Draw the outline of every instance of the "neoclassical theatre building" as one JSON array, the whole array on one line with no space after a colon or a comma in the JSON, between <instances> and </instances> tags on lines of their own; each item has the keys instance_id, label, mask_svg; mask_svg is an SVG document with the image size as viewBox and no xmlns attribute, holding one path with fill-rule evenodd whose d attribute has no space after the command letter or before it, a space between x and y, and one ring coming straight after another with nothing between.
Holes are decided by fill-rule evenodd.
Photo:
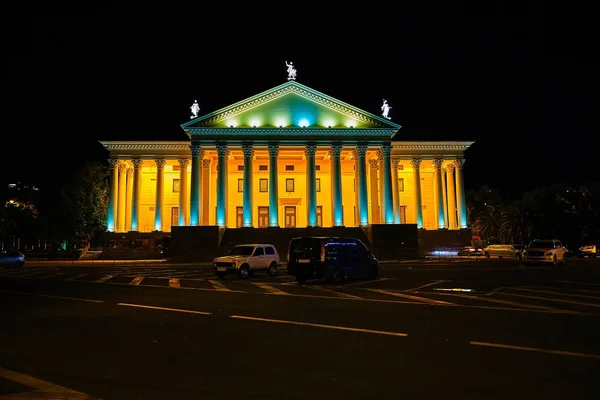
<instances>
[{"instance_id":1,"label":"neoclassical theatre building","mask_svg":"<svg viewBox=\"0 0 600 400\"><path fill-rule=\"evenodd\" d=\"M363 227L381 225L412 225L418 230L464 230L468 229L463 180L464 152L473 142L446 141L435 142L401 141L400 125L389 120L386 109L382 116L369 113L290 79L283 84L211 113L199 116L193 106L193 117L181 126L190 140L182 141L100 141L109 153L111 180L107 231L115 233L173 232L178 227L256 228L255 233L264 228Z\"/></svg>"}]
</instances>

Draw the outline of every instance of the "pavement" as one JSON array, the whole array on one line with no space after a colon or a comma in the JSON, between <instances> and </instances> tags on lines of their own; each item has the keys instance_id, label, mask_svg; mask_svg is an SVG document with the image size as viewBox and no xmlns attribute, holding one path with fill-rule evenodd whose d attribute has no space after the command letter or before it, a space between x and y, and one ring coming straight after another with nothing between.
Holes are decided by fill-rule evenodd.
<instances>
[{"instance_id":1,"label":"pavement","mask_svg":"<svg viewBox=\"0 0 600 400\"><path fill-rule=\"evenodd\" d=\"M336 286L317 280L301 286L281 270L274 278L259 273L247 281L232 275L218 281L209 267L169 266L28 266L19 270L0 270L0 300L5 306L0 341L11 344L0 347L0 367L31 378L24 381L12 381L0 372L0 399L12 393L28 393L21 387L7 387L37 380L97 399L400 399L435 398L480 399L596 399L600 356L600 262L581 259L557 268L541 267L524 268L511 260L482 260L431 260L386 264L378 280L347 280Z\"/></svg>"}]
</instances>

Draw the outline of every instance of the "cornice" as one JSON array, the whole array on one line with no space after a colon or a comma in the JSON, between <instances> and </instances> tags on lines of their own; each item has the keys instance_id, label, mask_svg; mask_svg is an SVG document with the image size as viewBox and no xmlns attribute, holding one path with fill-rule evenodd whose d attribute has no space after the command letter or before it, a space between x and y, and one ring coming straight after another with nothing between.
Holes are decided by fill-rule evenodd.
<instances>
[{"instance_id":1,"label":"cornice","mask_svg":"<svg viewBox=\"0 0 600 400\"><path fill-rule=\"evenodd\" d=\"M380 137L378 138L386 137L391 138L395 133L397 129L389 128L347 128L339 129L333 128L329 129L323 128L320 129L316 128L216 128L205 127L201 128L187 128L191 136L217 136L225 138L232 137L246 137L250 139L253 137L288 137L301 136L299 137L313 136L321 138L326 137L334 141L337 135L347 137Z\"/></svg>"},{"instance_id":2,"label":"cornice","mask_svg":"<svg viewBox=\"0 0 600 400\"><path fill-rule=\"evenodd\" d=\"M101 141L100 143L108 150L146 150L150 149L157 150L189 150L190 142L136 142L114 141Z\"/></svg>"},{"instance_id":3,"label":"cornice","mask_svg":"<svg viewBox=\"0 0 600 400\"><path fill-rule=\"evenodd\" d=\"M423 151L432 150L456 150L463 151L469 148L474 142L403 142L401 143L392 143L393 149L402 150L425 150Z\"/></svg>"}]
</instances>

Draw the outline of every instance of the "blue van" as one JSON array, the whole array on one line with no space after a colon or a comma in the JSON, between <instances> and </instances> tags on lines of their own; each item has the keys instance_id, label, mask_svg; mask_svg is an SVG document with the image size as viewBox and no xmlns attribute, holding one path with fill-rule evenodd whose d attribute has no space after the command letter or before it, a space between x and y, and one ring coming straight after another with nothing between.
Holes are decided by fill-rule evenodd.
<instances>
[{"instance_id":1,"label":"blue van","mask_svg":"<svg viewBox=\"0 0 600 400\"><path fill-rule=\"evenodd\" d=\"M293 238L289 243L287 257L287 274L296 277L297 282L302 283L314 278L326 278L329 282L336 283L341 281L347 277L375 279L379 276L379 262L364 243L359 239L348 237L318 237L308 236Z\"/></svg>"}]
</instances>

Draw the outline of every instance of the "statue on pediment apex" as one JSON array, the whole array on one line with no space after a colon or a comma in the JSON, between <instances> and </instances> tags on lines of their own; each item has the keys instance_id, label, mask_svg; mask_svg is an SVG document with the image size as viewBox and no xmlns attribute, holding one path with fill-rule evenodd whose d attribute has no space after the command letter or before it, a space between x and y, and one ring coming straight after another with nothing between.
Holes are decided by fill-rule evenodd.
<instances>
[{"instance_id":1,"label":"statue on pediment apex","mask_svg":"<svg viewBox=\"0 0 600 400\"><path fill-rule=\"evenodd\" d=\"M383 99L383 104L381 108L383 112L382 115L385 118L390 119L392 118L388 116L389 111L392 107L389 106L386 99Z\"/></svg>"},{"instance_id":2,"label":"statue on pediment apex","mask_svg":"<svg viewBox=\"0 0 600 400\"><path fill-rule=\"evenodd\" d=\"M288 63L286 60L286 66L289 68L287 69L288 75L288 80L295 80L296 78L296 72L297 72L292 62Z\"/></svg>"}]
</instances>

